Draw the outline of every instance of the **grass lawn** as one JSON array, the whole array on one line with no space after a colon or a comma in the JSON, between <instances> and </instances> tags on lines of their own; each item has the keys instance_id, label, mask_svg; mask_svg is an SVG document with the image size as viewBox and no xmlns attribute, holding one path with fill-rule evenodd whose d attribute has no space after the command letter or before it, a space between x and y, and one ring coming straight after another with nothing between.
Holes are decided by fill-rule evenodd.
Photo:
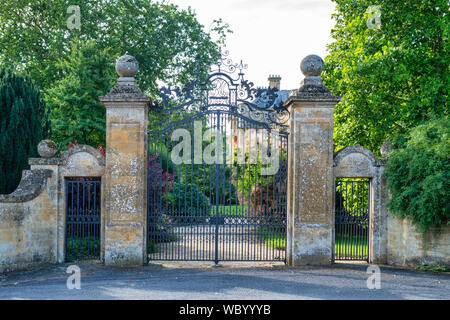
<instances>
[{"instance_id":1,"label":"grass lawn","mask_svg":"<svg viewBox=\"0 0 450 320\"><path fill-rule=\"evenodd\" d=\"M280 230L273 230L266 228L258 228L258 233L264 237L264 243L268 246L275 249L281 250L285 250L286 242L286 234L280 235Z\"/></svg>"},{"instance_id":2,"label":"grass lawn","mask_svg":"<svg viewBox=\"0 0 450 320\"><path fill-rule=\"evenodd\" d=\"M421 265L416 267L417 270L432 272L450 272L450 268L445 266L427 265Z\"/></svg>"},{"instance_id":3,"label":"grass lawn","mask_svg":"<svg viewBox=\"0 0 450 320\"><path fill-rule=\"evenodd\" d=\"M345 235L336 235L335 242L335 258L337 259L341 258L358 259L367 259L368 253L368 243L367 238L363 237L358 238Z\"/></svg>"},{"instance_id":4,"label":"grass lawn","mask_svg":"<svg viewBox=\"0 0 450 320\"><path fill-rule=\"evenodd\" d=\"M286 240L285 236L267 236L265 240L265 244L270 247L280 250L285 250L285 245Z\"/></svg>"},{"instance_id":5,"label":"grass lawn","mask_svg":"<svg viewBox=\"0 0 450 320\"><path fill-rule=\"evenodd\" d=\"M218 206L218 210L220 218L221 217L241 217L245 215L245 211L246 211L245 207L240 205L220 205L222 206ZM211 208L211 216L215 216L216 214L216 206L212 205Z\"/></svg>"}]
</instances>

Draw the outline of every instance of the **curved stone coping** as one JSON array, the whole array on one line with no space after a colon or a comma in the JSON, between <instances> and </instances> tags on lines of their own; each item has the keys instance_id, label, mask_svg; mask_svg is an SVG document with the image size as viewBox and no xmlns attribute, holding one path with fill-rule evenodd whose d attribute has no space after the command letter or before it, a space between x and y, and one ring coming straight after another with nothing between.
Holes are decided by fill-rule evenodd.
<instances>
[{"instance_id":1,"label":"curved stone coping","mask_svg":"<svg viewBox=\"0 0 450 320\"><path fill-rule=\"evenodd\" d=\"M85 152L90 154L96 158L100 166L105 166L105 159L100 152L96 149L88 145L75 145L67 151L64 154L61 158L29 158L29 165L65 165L70 157L75 154L81 152Z\"/></svg>"},{"instance_id":2,"label":"curved stone coping","mask_svg":"<svg viewBox=\"0 0 450 320\"><path fill-rule=\"evenodd\" d=\"M51 177L53 172L52 170L43 169L41 170L29 170L23 171L22 178L18 186L15 191L10 194L4 195L0 195L0 203L6 203L25 202L30 201L34 199L39 196L44 189L47 183L47 179Z\"/></svg>"},{"instance_id":3,"label":"curved stone coping","mask_svg":"<svg viewBox=\"0 0 450 320\"><path fill-rule=\"evenodd\" d=\"M63 164L66 164L69 158L76 153L83 152L89 153L90 154L96 158L100 166L105 166L105 159L100 152L96 149L88 145L76 145L65 152L62 158L63 160Z\"/></svg>"},{"instance_id":4,"label":"curved stone coping","mask_svg":"<svg viewBox=\"0 0 450 320\"><path fill-rule=\"evenodd\" d=\"M358 153L362 154L367 158L368 158L372 165L372 166L377 167L385 165L385 161L376 158L376 156L368 149L364 147L357 145L353 145L344 148L340 150L334 155L333 166L335 167L339 166L340 162L347 156L354 153Z\"/></svg>"}]
</instances>

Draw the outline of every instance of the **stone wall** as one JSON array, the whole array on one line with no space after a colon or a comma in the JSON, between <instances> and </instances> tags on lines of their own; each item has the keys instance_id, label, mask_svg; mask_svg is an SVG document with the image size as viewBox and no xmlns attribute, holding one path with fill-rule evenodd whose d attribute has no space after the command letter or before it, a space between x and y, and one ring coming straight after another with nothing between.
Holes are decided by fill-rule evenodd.
<instances>
[{"instance_id":1,"label":"stone wall","mask_svg":"<svg viewBox=\"0 0 450 320\"><path fill-rule=\"evenodd\" d=\"M424 235L412 224L410 220L397 218L392 215L388 215L388 229L387 240L388 244L387 259L388 264L392 265L412 267L425 264L432 265L437 265L450 267L450 226L447 225L437 229L431 230Z\"/></svg>"},{"instance_id":2,"label":"stone wall","mask_svg":"<svg viewBox=\"0 0 450 320\"><path fill-rule=\"evenodd\" d=\"M55 187L57 178L56 174L50 170L24 170L20 186L11 195L0 195L0 272L10 271L27 268L42 264L56 262L56 224L57 192Z\"/></svg>"},{"instance_id":3,"label":"stone wall","mask_svg":"<svg viewBox=\"0 0 450 320\"><path fill-rule=\"evenodd\" d=\"M8 195L0 195L0 272L4 272L31 268L40 265L64 262L65 254L65 201L64 178L69 177L101 177L104 172L104 159L100 152L90 146L78 145L67 151L62 158L33 158L29 160L30 170L24 171L21 182L16 190Z\"/></svg>"}]
</instances>

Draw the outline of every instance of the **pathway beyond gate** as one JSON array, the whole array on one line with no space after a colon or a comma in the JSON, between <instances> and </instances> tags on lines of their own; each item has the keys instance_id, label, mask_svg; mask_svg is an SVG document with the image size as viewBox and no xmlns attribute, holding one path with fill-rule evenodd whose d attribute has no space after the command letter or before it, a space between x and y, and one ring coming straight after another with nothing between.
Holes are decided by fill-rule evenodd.
<instances>
[{"instance_id":1,"label":"pathway beyond gate","mask_svg":"<svg viewBox=\"0 0 450 320\"><path fill-rule=\"evenodd\" d=\"M248 226L245 228L235 225L221 225L217 227L218 243L218 256L220 261L256 261L263 257L267 261L279 261L284 262L284 250L280 250L273 246L267 245L266 236L258 231L256 226ZM215 253L215 236L216 226L212 225L187 225L189 226L176 227L171 231L178 236L172 241L156 244L152 251L156 252L148 255L149 260L173 260L169 257L175 257L175 259L181 257L188 261L207 261L213 260Z\"/></svg>"}]
</instances>

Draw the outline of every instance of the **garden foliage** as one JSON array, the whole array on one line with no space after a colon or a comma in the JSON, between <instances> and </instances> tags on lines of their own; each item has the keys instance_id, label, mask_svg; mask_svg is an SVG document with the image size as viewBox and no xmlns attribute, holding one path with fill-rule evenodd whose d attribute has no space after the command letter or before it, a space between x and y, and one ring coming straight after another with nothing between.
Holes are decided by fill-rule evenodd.
<instances>
[{"instance_id":1,"label":"garden foliage","mask_svg":"<svg viewBox=\"0 0 450 320\"><path fill-rule=\"evenodd\" d=\"M385 174L391 195L389 206L394 213L403 218L409 218L423 231L442 225L449 224L450 218L450 123L447 117L431 121L415 128L403 139L397 139L396 143L398 148L393 151L388 161Z\"/></svg>"},{"instance_id":2,"label":"garden foliage","mask_svg":"<svg viewBox=\"0 0 450 320\"><path fill-rule=\"evenodd\" d=\"M398 134L405 134L410 129L437 116L448 115L449 65L450 61L448 35L450 28L448 0L415 0L406 2L402 0L333 0L336 4L336 10L333 16L336 22L332 32L334 42L329 45L329 54L325 60L324 83L334 94L342 96L342 100L335 108L335 133L334 140L338 149L351 145L361 145L378 154L380 146L389 138ZM378 19L372 15L368 16L368 8L372 5L378 5L381 13L379 28L374 26L369 19Z\"/></svg>"},{"instance_id":3,"label":"garden foliage","mask_svg":"<svg viewBox=\"0 0 450 320\"><path fill-rule=\"evenodd\" d=\"M80 143L90 145L94 147L100 144L105 145L105 107L99 102L98 97L106 94L114 84L115 80L113 61L109 57L107 51L100 49L94 42L90 41L78 45L74 43L70 55L57 66L64 72L65 76L54 82L53 87L47 90L46 99L51 111L50 116L53 131L52 138L60 148L76 138Z\"/></svg>"},{"instance_id":4,"label":"garden foliage","mask_svg":"<svg viewBox=\"0 0 450 320\"><path fill-rule=\"evenodd\" d=\"M163 202L166 204L169 209L169 212L171 212L178 216L182 215L187 216L209 216L211 208L210 201L208 197L203 193L197 184L186 183L181 183L175 182L171 192L166 194L163 198Z\"/></svg>"}]
</instances>

